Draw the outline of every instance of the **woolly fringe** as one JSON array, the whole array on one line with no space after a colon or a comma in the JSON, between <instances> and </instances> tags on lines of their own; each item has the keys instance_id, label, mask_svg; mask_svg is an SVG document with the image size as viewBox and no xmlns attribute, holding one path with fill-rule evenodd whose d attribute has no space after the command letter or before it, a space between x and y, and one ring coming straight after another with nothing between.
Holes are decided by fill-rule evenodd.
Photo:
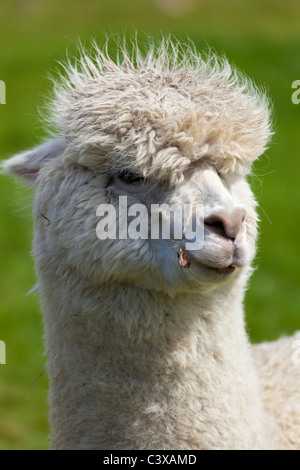
<instances>
[{"instance_id":1,"label":"woolly fringe","mask_svg":"<svg viewBox=\"0 0 300 470\"><path fill-rule=\"evenodd\" d=\"M120 45L117 60L113 61L109 56L107 46L101 51L94 42L90 56L81 48L79 58L72 63L69 59L63 66L64 72L54 84L54 96L49 105L49 123L69 142L66 158L94 169L107 171L127 167L146 176L176 184L181 181L183 173L191 163L205 158L213 164L220 173L235 173L244 175L249 172L253 161L265 151L271 134L270 104L266 95L255 86L253 82L234 69L224 57L219 58L211 52L201 56L192 44L184 45L165 37L157 46L150 42L147 53L143 54L135 41L131 54L124 44Z\"/></svg>"}]
</instances>

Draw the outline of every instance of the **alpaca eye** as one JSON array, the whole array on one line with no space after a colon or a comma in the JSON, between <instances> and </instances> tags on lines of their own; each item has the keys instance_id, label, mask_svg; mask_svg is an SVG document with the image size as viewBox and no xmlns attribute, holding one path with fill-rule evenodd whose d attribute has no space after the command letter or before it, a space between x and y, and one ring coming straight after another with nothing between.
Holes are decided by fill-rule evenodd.
<instances>
[{"instance_id":1,"label":"alpaca eye","mask_svg":"<svg viewBox=\"0 0 300 470\"><path fill-rule=\"evenodd\" d=\"M124 183L128 185L138 184L144 182L145 180L146 179L142 176L138 174L125 170L118 174L118 178Z\"/></svg>"}]
</instances>

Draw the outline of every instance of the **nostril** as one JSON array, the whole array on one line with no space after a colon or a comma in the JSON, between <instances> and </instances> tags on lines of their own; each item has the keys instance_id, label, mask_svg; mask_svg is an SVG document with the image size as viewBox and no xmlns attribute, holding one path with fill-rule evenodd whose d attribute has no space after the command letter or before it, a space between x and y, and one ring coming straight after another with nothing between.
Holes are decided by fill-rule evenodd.
<instances>
[{"instance_id":1,"label":"nostril","mask_svg":"<svg viewBox=\"0 0 300 470\"><path fill-rule=\"evenodd\" d=\"M225 238L228 238L234 241L241 230L246 217L246 213L244 209L240 208L235 208L231 213L227 213L222 211L212 214L204 219L204 227L211 232L219 235Z\"/></svg>"},{"instance_id":2,"label":"nostril","mask_svg":"<svg viewBox=\"0 0 300 470\"><path fill-rule=\"evenodd\" d=\"M227 237L223 220L216 215L212 215L204 219L204 227L208 229L211 232L219 235L223 237Z\"/></svg>"}]
</instances>

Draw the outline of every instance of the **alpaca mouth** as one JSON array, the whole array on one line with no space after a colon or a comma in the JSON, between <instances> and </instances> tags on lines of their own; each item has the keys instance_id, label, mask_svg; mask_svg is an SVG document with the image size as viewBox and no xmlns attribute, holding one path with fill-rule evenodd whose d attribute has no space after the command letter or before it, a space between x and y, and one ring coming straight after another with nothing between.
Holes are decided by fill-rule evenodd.
<instances>
[{"instance_id":1,"label":"alpaca mouth","mask_svg":"<svg viewBox=\"0 0 300 470\"><path fill-rule=\"evenodd\" d=\"M180 253L176 253L179 259L179 263L182 268L189 268L192 262L196 262L201 268L204 268L210 271L213 271L220 274L230 274L234 272L238 266L234 264L233 263L227 266L219 267L215 266L211 266L208 264L203 263L199 261L193 257L183 249L181 247L180 249Z\"/></svg>"},{"instance_id":2,"label":"alpaca mouth","mask_svg":"<svg viewBox=\"0 0 300 470\"><path fill-rule=\"evenodd\" d=\"M204 268L205 270L209 272L213 272L219 274L230 274L234 272L237 268L237 266L233 264L231 264L227 266L218 267L216 266L211 266L211 265L199 262L196 263L203 269Z\"/></svg>"},{"instance_id":3,"label":"alpaca mouth","mask_svg":"<svg viewBox=\"0 0 300 470\"><path fill-rule=\"evenodd\" d=\"M237 266L231 265L230 266L219 268L215 268L209 267L209 268L214 270L216 272L222 274L224 273L229 274L235 271L236 267Z\"/></svg>"},{"instance_id":4,"label":"alpaca mouth","mask_svg":"<svg viewBox=\"0 0 300 470\"><path fill-rule=\"evenodd\" d=\"M215 273L219 275L229 275L236 271L237 271L245 265L245 261L241 258L241 254L233 247L231 252L226 252L224 257L220 256L219 264L217 260L215 255L214 260L209 256L205 259L198 258L197 252L192 251L181 248L177 255L179 259L179 263L182 268L189 268L194 265L198 266L202 270L204 270L207 274L211 273Z\"/></svg>"}]
</instances>

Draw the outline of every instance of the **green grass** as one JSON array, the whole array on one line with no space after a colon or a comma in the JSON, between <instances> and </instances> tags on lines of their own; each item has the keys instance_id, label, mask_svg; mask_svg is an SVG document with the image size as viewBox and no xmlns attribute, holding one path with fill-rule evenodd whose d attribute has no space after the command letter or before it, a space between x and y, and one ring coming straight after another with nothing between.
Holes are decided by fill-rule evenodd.
<instances>
[{"instance_id":1,"label":"green grass","mask_svg":"<svg viewBox=\"0 0 300 470\"><path fill-rule=\"evenodd\" d=\"M208 44L218 52L225 52L229 59L258 83L266 87L273 101L276 121L276 134L266 155L257 162L251 182L260 205L260 227L259 250L256 262L257 268L250 283L245 302L248 330L252 341L271 340L282 334L289 334L300 327L300 291L299 287L300 225L298 217L300 205L299 177L300 173L300 106L291 104L292 81L300 78L299 3L292 0L281 1L277 0L229 0L225 3L219 0L201 1L194 0L192 10L176 15L158 7L159 1L122 0L52 0L8 0L1 3L0 26L0 79L5 81L7 89L6 105L0 105L0 154L3 158L36 144L44 134L36 110L43 104L43 98L52 88L46 74L56 69L56 61L64 58L67 49L71 55L75 50L78 38L86 45L91 37L103 43L105 33L141 31L141 37L171 33L184 42L188 36L195 42L198 49L206 48ZM35 283L34 266L30 255L32 231L31 210L31 191L7 178L0 177L0 217L1 275L0 339L5 341L7 350L6 365L0 365L0 449L44 449L48 448L47 397L48 383L44 368L42 319L37 295L25 296Z\"/></svg>"}]
</instances>

